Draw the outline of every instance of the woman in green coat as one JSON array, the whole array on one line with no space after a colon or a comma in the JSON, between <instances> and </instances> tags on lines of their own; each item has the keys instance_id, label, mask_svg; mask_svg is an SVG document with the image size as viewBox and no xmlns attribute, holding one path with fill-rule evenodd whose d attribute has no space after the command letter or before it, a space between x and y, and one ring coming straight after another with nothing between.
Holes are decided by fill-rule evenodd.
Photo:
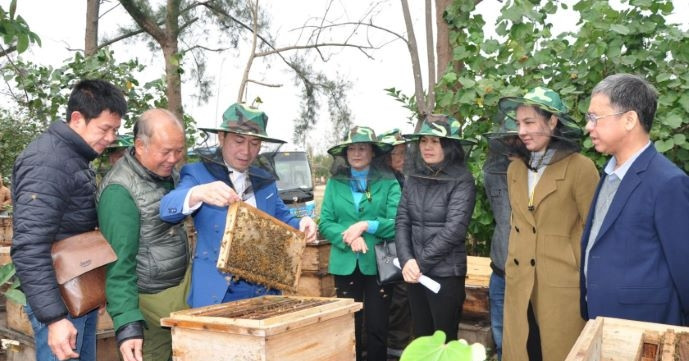
<instances>
[{"instance_id":1,"label":"woman in green coat","mask_svg":"<svg viewBox=\"0 0 689 361\"><path fill-rule=\"evenodd\" d=\"M343 298L351 298L364 303L363 312L355 313L356 361L362 361L362 321L366 321L367 361L386 361L388 309L390 302L391 286L378 286L377 281L377 269L374 249L374 245L386 239L394 238L396 212L400 197L400 187L392 172L385 166L380 157L391 150L391 145L377 141L374 132L371 128L360 126L354 128L348 133L344 142L328 150L334 159L331 171L332 175L326 186L320 217L319 227L320 233L332 243L328 270L334 277L337 296Z\"/></svg>"}]
</instances>

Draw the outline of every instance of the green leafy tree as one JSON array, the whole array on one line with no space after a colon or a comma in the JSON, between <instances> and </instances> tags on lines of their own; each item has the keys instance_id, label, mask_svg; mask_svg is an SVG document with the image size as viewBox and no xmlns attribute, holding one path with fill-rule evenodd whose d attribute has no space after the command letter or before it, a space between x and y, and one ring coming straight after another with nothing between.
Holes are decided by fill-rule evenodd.
<instances>
[{"instance_id":1,"label":"green leafy tree","mask_svg":"<svg viewBox=\"0 0 689 361\"><path fill-rule=\"evenodd\" d=\"M12 172L13 163L15 159L24 148L39 132L39 127L36 123L28 122L21 122L12 116L11 113L5 110L0 110L0 174L8 180Z\"/></svg>"},{"instance_id":2,"label":"green leafy tree","mask_svg":"<svg viewBox=\"0 0 689 361\"><path fill-rule=\"evenodd\" d=\"M685 170L689 172L689 144L685 135L689 129L689 45L689 34L665 19L675 9L671 0L622 0L622 9L613 9L606 0L581 0L571 8L581 17L575 31L553 34L552 30L556 15L568 10L567 4L544 0L509 0L503 6L495 28L499 39L486 38L483 29L485 22L477 10L475 0L456 0L442 13L449 26L453 61L436 85L435 111L451 114L464 122L464 135L481 141L471 156L470 166L477 181L477 202L470 228L470 253L486 255L494 225L484 190L481 168L486 155L486 143L481 135L491 130L493 117L498 113L497 103L500 97L522 95L529 89L539 85L546 85L559 93L582 128L592 88L607 75L623 72L642 75L657 87L660 93L659 105L651 135L657 149ZM587 137L582 143L583 151L601 168L608 158L595 152ZM391 89L392 96L410 106L414 100Z\"/></svg>"},{"instance_id":3,"label":"green leafy tree","mask_svg":"<svg viewBox=\"0 0 689 361\"><path fill-rule=\"evenodd\" d=\"M16 14L17 0L12 0L7 11L0 5L0 35L2 38L5 46L0 48L0 56L5 56L13 52L22 53L27 50L30 44L34 43L40 46L41 44L40 39L37 34L31 31L27 23L21 16Z\"/></svg>"},{"instance_id":4,"label":"green leafy tree","mask_svg":"<svg viewBox=\"0 0 689 361\"><path fill-rule=\"evenodd\" d=\"M102 49L92 56L86 58L80 53L76 53L73 58L60 67L43 66L21 60L0 69L5 79L11 82L13 86L8 89L15 104L11 108L0 113L0 134L2 154L0 158L0 168L5 174L9 174L15 158L33 138L55 120L65 118L66 106L73 85L80 80L86 78L97 78L110 81L124 91L128 104L128 112L124 119L124 127L130 129L138 116L146 110L155 107L166 108L165 84L162 78L143 84L138 81L138 76L146 68L135 59L120 63L115 60L113 52L106 49ZM196 140L195 131L195 121L190 117L185 115L183 119L189 145L194 144Z\"/></svg>"}]
</instances>

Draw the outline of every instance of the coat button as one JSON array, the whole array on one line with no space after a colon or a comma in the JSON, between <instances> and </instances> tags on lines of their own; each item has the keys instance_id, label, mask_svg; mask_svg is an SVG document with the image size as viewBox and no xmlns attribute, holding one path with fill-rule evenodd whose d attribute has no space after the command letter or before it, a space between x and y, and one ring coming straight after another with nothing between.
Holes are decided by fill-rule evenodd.
<instances>
[{"instance_id":1,"label":"coat button","mask_svg":"<svg viewBox=\"0 0 689 361\"><path fill-rule=\"evenodd\" d=\"M519 265L519 263L518 259L515 258L514 261L515 264L518 265Z\"/></svg>"},{"instance_id":2,"label":"coat button","mask_svg":"<svg viewBox=\"0 0 689 361\"><path fill-rule=\"evenodd\" d=\"M536 260L532 259L531 258L530 263L532 266L535 266L535 261Z\"/></svg>"},{"instance_id":3,"label":"coat button","mask_svg":"<svg viewBox=\"0 0 689 361\"><path fill-rule=\"evenodd\" d=\"M535 235L536 231L535 227L532 227L532 230Z\"/></svg>"},{"instance_id":4,"label":"coat button","mask_svg":"<svg viewBox=\"0 0 689 361\"><path fill-rule=\"evenodd\" d=\"M516 225L515 228L516 232L520 232L518 227Z\"/></svg>"}]
</instances>

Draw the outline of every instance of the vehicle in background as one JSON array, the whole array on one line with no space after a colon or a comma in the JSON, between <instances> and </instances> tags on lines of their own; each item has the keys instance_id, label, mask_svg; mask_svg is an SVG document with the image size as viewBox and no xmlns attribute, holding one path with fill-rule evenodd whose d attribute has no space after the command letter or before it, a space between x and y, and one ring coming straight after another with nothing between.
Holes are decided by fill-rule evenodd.
<instances>
[{"instance_id":1,"label":"vehicle in background","mask_svg":"<svg viewBox=\"0 0 689 361\"><path fill-rule=\"evenodd\" d=\"M303 150L299 150L290 145L276 145L271 149L262 149L261 156L268 160L275 171L278 178L277 183L279 194L284 203L289 207L292 214L298 217L308 216L314 218L315 214L314 187L312 176L311 168L307 153Z\"/></svg>"}]
</instances>

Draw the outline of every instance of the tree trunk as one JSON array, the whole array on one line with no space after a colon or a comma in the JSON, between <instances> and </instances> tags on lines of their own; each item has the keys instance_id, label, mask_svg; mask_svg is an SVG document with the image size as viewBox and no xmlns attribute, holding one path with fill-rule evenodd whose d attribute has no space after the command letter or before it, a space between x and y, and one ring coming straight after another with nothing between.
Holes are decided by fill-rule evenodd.
<instances>
[{"instance_id":1,"label":"tree trunk","mask_svg":"<svg viewBox=\"0 0 689 361\"><path fill-rule=\"evenodd\" d=\"M180 121L183 121L183 112L181 85L181 55L178 50L179 32L179 20L181 0L167 0L165 19L165 26L163 29L157 24L155 19L149 16L139 7L140 5L134 0L120 0L120 2L137 24L159 44L163 52L165 63L166 93L168 100L168 109L177 116Z\"/></svg>"},{"instance_id":2,"label":"tree trunk","mask_svg":"<svg viewBox=\"0 0 689 361\"><path fill-rule=\"evenodd\" d=\"M437 80L442 77L452 60L452 55L449 38L449 29L448 25L444 19L443 14L446 9L452 2L452 0L436 0L436 25L437 33L436 42L437 64Z\"/></svg>"},{"instance_id":3,"label":"tree trunk","mask_svg":"<svg viewBox=\"0 0 689 361\"><path fill-rule=\"evenodd\" d=\"M418 120L415 126L415 132L419 131L422 125L422 121L428 113L426 106L425 96L423 90L423 83L417 45L415 37L408 4L407 0L401 0L401 2L405 24L408 36L408 42L407 42L412 64L415 88L415 95L416 99Z\"/></svg>"},{"instance_id":4,"label":"tree trunk","mask_svg":"<svg viewBox=\"0 0 689 361\"><path fill-rule=\"evenodd\" d=\"M172 112L181 121L183 121L183 114L184 114L182 102L181 81L178 47L177 39L175 38L162 45L162 48L165 60L166 95L168 99L168 110Z\"/></svg>"},{"instance_id":5,"label":"tree trunk","mask_svg":"<svg viewBox=\"0 0 689 361\"><path fill-rule=\"evenodd\" d=\"M98 48L98 35L99 13L100 0L86 0L87 6L86 17L85 36L85 40L84 55L89 56L94 55Z\"/></svg>"}]
</instances>

